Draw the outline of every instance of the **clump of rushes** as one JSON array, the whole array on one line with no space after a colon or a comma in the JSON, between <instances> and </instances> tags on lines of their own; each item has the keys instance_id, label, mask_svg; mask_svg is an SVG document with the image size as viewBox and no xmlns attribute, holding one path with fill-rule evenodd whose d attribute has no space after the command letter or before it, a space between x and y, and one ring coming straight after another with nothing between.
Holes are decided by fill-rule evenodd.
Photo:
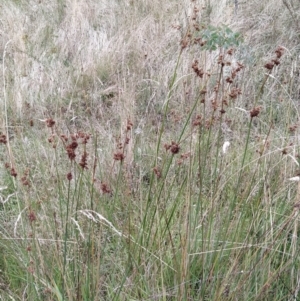
<instances>
[{"instance_id":1,"label":"clump of rushes","mask_svg":"<svg viewBox=\"0 0 300 301\"><path fill-rule=\"evenodd\" d=\"M4 300L121 300L272 300L288 300L294 298L299 289L299 189L293 186L299 179L299 157L297 153L299 124L296 100L299 91L294 89L297 83L298 60L294 59L283 66L284 47L275 47L264 63L246 66L246 62L258 62L262 59L256 44L258 32L244 36L251 37L251 47L239 47L239 37L226 26L212 26L224 21L212 19L219 13L215 7L220 1L207 1L207 8L199 6L200 0L183 1L180 7L172 1L153 1L146 7L145 0L137 10L118 2L115 6L120 13L117 24L108 28L107 41L118 52L101 51L100 57L92 56L95 37L111 17L109 12L98 19L98 8L91 14L85 2L81 1L83 13L78 17L84 22L72 23L76 3L60 1L58 9L49 9L50 15L35 14L46 18L51 28L63 17L59 30L52 35L40 29L38 35L32 35L27 25L25 36L3 45L3 97L9 107L16 101L30 99L33 105L29 110L22 102L16 111L12 106L3 111L0 144L2 162L8 162L0 187L0 252L6 257L1 261L0 294ZM82 39L82 54L86 59L83 64L72 43L75 38ZM43 120L44 131L32 123L46 110L50 113ZM168 23L185 18L175 27L179 38L169 32ZM286 43L290 58L295 58L297 46ZM264 100L259 90L267 81L271 83ZM2 14L3 31L8 31L9 20ZM127 36L147 36L147 42L138 39L123 39ZM14 55L16 49L26 49L26 55ZM133 139L133 119L139 124ZM125 112L133 112L132 119L123 119ZM274 42L276 35L270 35L271 27L266 34ZM158 23L163 34L155 34ZM41 101L36 105L36 97L50 101ZM269 45L264 40L262 53ZM51 60L42 53L52 53ZM46 8L41 3L36 10ZM65 34L73 38L64 41Z\"/></svg>"}]
</instances>

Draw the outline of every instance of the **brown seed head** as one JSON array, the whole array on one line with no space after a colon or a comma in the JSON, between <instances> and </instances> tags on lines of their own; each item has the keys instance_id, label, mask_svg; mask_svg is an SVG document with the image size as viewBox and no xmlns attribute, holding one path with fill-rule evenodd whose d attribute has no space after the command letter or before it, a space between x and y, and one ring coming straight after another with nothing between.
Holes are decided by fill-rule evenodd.
<instances>
[{"instance_id":1,"label":"brown seed head","mask_svg":"<svg viewBox=\"0 0 300 301\"><path fill-rule=\"evenodd\" d=\"M73 141L77 141L77 139L81 139L82 144L87 144L87 143L90 138L90 134L88 134L80 131L76 133L75 136L75 140L73 137L72 139Z\"/></svg>"},{"instance_id":2,"label":"brown seed head","mask_svg":"<svg viewBox=\"0 0 300 301\"><path fill-rule=\"evenodd\" d=\"M31 223L35 221L36 221L36 216L34 212L35 211L30 210L29 215L28 213L28 218L30 222Z\"/></svg>"},{"instance_id":3,"label":"brown seed head","mask_svg":"<svg viewBox=\"0 0 300 301\"><path fill-rule=\"evenodd\" d=\"M71 134L70 136L72 140L73 141L77 141L77 135L75 134Z\"/></svg>"},{"instance_id":4,"label":"brown seed head","mask_svg":"<svg viewBox=\"0 0 300 301\"><path fill-rule=\"evenodd\" d=\"M202 120L202 116L201 115L197 115L193 121L192 124L192 126L196 127L197 126L201 125Z\"/></svg>"},{"instance_id":5,"label":"brown seed head","mask_svg":"<svg viewBox=\"0 0 300 301\"><path fill-rule=\"evenodd\" d=\"M66 142L68 141L68 137L65 135L63 134L60 136L63 141Z\"/></svg>"},{"instance_id":6,"label":"brown seed head","mask_svg":"<svg viewBox=\"0 0 300 301\"><path fill-rule=\"evenodd\" d=\"M158 179L161 178L161 172L159 168L159 166L158 168L157 166L153 168L153 170L155 174Z\"/></svg>"},{"instance_id":7,"label":"brown seed head","mask_svg":"<svg viewBox=\"0 0 300 301\"><path fill-rule=\"evenodd\" d=\"M225 65L224 60L223 62L224 57L221 53L218 58L217 63L222 65L223 67Z\"/></svg>"},{"instance_id":8,"label":"brown seed head","mask_svg":"<svg viewBox=\"0 0 300 301\"><path fill-rule=\"evenodd\" d=\"M281 46L278 46L276 50L275 51L277 58L281 58L281 57L284 53L285 49Z\"/></svg>"},{"instance_id":9,"label":"brown seed head","mask_svg":"<svg viewBox=\"0 0 300 301\"><path fill-rule=\"evenodd\" d=\"M114 154L114 160L119 161L123 161L125 157L123 153L124 152L118 152Z\"/></svg>"},{"instance_id":10,"label":"brown seed head","mask_svg":"<svg viewBox=\"0 0 300 301\"><path fill-rule=\"evenodd\" d=\"M101 191L105 194L111 194L112 191L111 190L108 184L103 182L102 182L100 186Z\"/></svg>"},{"instance_id":11,"label":"brown seed head","mask_svg":"<svg viewBox=\"0 0 300 301\"><path fill-rule=\"evenodd\" d=\"M27 177L28 177L28 173L25 171L24 175L21 177L21 181L22 185L27 186L29 187L30 185L29 181Z\"/></svg>"},{"instance_id":12,"label":"brown seed head","mask_svg":"<svg viewBox=\"0 0 300 301\"><path fill-rule=\"evenodd\" d=\"M273 65L277 65L276 66L280 64L280 62L278 58L274 59L272 59L272 62L275 64Z\"/></svg>"},{"instance_id":13,"label":"brown seed head","mask_svg":"<svg viewBox=\"0 0 300 301\"><path fill-rule=\"evenodd\" d=\"M70 181L73 179L72 173L70 171L67 175L67 180Z\"/></svg>"},{"instance_id":14,"label":"brown seed head","mask_svg":"<svg viewBox=\"0 0 300 301\"><path fill-rule=\"evenodd\" d=\"M83 169L87 169L87 153L85 150L84 153L82 155L81 160L79 164Z\"/></svg>"},{"instance_id":15,"label":"brown seed head","mask_svg":"<svg viewBox=\"0 0 300 301\"><path fill-rule=\"evenodd\" d=\"M244 67L244 65L239 62L237 62L237 66L234 71L236 73L241 71Z\"/></svg>"},{"instance_id":16,"label":"brown seed head","mask_svg":"<svg viewBox=\"0 0 300 301\"><path fill-rule=\"evenodd\" d=\"M82 143L84 144L88 144L87 143L90 138L90 135L88 134L87 133L83 139Z\"/></svg>"},{"instance_id":17,"label":"brown seed head","mask_svg":"<svg viewBox=\"0 0 300 301\"><path fill-rule=\"evenodd\" d=\"M55 121L51 118L47 119L46 118L46 123L47 127L48 127L52 128L55 124Z\"/></svg>"},{"instance_id":18,"label":"brown seed head","mask_svg":"<svg viewBox=\"0 0 300 301\"><path fill-rule=\"evenodd\" d=\"M0 136L0 143L5 144L7 143L7 140L6 135L2 134Z\"/></svg>"},{"instance_id":19,"label":"brown seed head","mask_svg":"<svg viewBox=\"0 0 300 301\"><path fill-rule=\"evenodd\" d=\"M167 144L164 144L164 147L166 150L167 151L170 149L171 145Z\"/></svg>"},{"instance_id":20,"label":"brown seed head","mask_svg":"<svg viewBox=\"0 0 300 301\"><path fill-rule=\"evenodd\" d=\"M76 155L75 151L78 146L78 143L75 141L74 141L66 147L66 149L68 156L71 161L75 159Z\"/></svg>"},{"instance_id":21,"label":"brown seed head","mask_svg":"<svg viewBox=\"0 0 300 301\"><path fill-rule=\"evenodd\" d=\"M186 38L183 38L180 43L181 47L182 50L186 48L188 46L189 42L190 41Z\"/></svg>"},{"instance_id":22,"label":"brown seed head","mask_svg":"<svg viewBox=\"0 0 300 301\"><path fill-rule=\"evenodd\" d=\"M233 83L233 79L231 77L227 77L225 81L228 83Z\"/></svg>"},{"instance_id":23,"label":"brown seed head","mask_svg":"<svg viewBox=\"0 0 300 301\"><path fill-rule=\"evenodd\" d=\"M52 142L53 144L54 138L53 134L52 136L48 138L48 142L51 144Z\"/></svg>"},{"instance_id":24,"label":"brown seed head","mask_svg":"<svg viewBox=\"0 0 300 301\"><path fill-rule=\"evenodd\" d=\"M133 123L132 124L131 120L128 119L127 122L126 130L129 131L132 129Z\"/></svg>"},{"instance_id":25,"label":"brown seed head","mask_svg":"<svg viewBox=\"0 0 300 301\"><path fill-rule=\"evenodd\" d=\"M250 112L250 117L253 118L258 116L261 110L261 107L257 107L253 108Z\"/></svg>"},{"instance_id":26,"label":"brown seed head","mask_svg":"<svg viewBox=\"0 0 300 301\"><path fill-rule=\"evenodd\" d=\"M231 48L227 50L227 54L231 56L233 54L234 50L235 49Z\"/></svg>"},{"instance_id":27,"label":"brown seed head","mask_svg":"<svg viewBox=\"0 0 300 301\"><path fill-rule=\"evenodd\" d=\"M272 61L267 63L263 66L267 69L270 70L272 70L274 66L274 64Z\"/></svg>"},{"instance_id":28,"label":"brown seed head","mask_svg":"<svg viewBox=\"0 0 300 301\"><path fill-rule=\"evenodd\" d=\"M298 126L297 124L293 124L295 125L291 125L289 128L289 130L291 133L295 132Z\"/></svg>"},{"instance_id":29,"label":"brown seed head","mask_svg":"<svg viewBox=\"0 0 300 301\"><path fill-rule=\"evenodd\" d=\"M241 89L233 87L231 90L231 92L229 94L230 97L234 99L235 99L239 96L238 95L242 94Z\"/></svg>"},{"instance_id":30,"label":"brown seed head","mask_svg":"<svg viewBox=\"0 0 300 301\"><path fill-rule=\"evenodd\" d=\"M78 143L75 141L74 140L71 144L70 143L68 147L74 150L78 147Z\"/></svg>"},{"instance_id":31,"label":"brown seed head","mask_svg":"<svg viewBox=\"0 0 300 301\"><path fill-rule=\"evenodd\" d=\"M180 149L179 145L173 141L172 142L170 149L170 152L171 150L172 154L176 154L179 153Z\"/></svg>"},{"instance_id":32,"label":"brown seed head","mask_svg":"<svg viewBox=\"0 0 300 301\"><path fill-rule=\"evenodd\" d=\"M11 176L15 177L16 178L17 177L17 173L14 167L12 167L10 171Z\"/></svg>"},{"instance_id":33,"label":"brown seed head","mask_svg":"<svg viewBox=\"0 0 300 301\"><path fill-rule=\"evenodd\" d=\"M198 60L194 60L193 65L192 63L192 68L198 77L203 78L204 72L202 68L199 68L198 64Z\"/></svg>"}]
</instances>

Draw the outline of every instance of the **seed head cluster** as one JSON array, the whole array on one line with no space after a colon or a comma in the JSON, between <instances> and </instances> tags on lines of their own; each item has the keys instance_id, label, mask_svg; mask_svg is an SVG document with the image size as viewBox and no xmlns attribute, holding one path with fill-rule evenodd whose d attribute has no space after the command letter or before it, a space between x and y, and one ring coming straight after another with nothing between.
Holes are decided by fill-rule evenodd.
<instances>
[{"instance_id":1,"label":"seed head cluster","mask_svg":"<svg viewBox=\"0 0 300 301\"><path fill-rule=\"evenodd\" d=\"M155 174L158 179L161 178L161 174L162 176L160 168L157 166L153 168L153 170Z\"/></svg>"},{"instance_id":2,"label":"seed head cluster","mask_svg":"<svg viewBox=\"0 0 300 301\"><path fill-rule=\"evenodd\" d=\"M112 191L107 183L103 182L102 182L100 186L100 188L103 194L111 194L112 192Z\"/></svg>"},{"instance_id":3,"label":"seed head cluster","mask_svg":"<svg viewBox=\"0 0 300 301\"><path fill-rule=\"evenodd\" d=\"M36 221L37 217L36 219L36 215L34 211L32 210L30 210L28 216L28 218L31 224L35 221Z\"/></svg>"},{"instance_id":4,"label":"seed head cluster","mask_svg":"<svg viewBox=\"0 0 300 301\"><path fill-rule=\"evenodd\" d=\"M280 64L279 58L280 59L284 53L285 49L281 46L278 46L275 51L275 57L273 58L263 66L270 71L276 66Z\"/></svg>"},{"instance_id":5,"label":"seed head cluster","mask_svg":"<svg viewBox=\"0 0 300 301\"><path fill-rule=\"evenodd\" d=\"M166 150L166 151L170 151L173 155L178 154L180 150L180 148L179 144L173 141L172 140L171 144L165 144L164 146Z\"/></svg>"},{"instance_id":6,"label":"seed head cluster","mask_svg":"<svg viewBox=\"0 0 300 301\"><path fill-rule=\"evenodd\" d=\"M5 134L1 134L0 137L0 143L5 144L7 144L7 139Z\"/></svg>"},{"instance_id":7,"label":"seed head cluster","mask_svg":"<svg viewBox=\"0 0 300 301\"><path fill-rule=\"evenodd\" d=\"M198 60L194 60L193 65L192 63L192 68L193 70L199 78L203 78L204 73L203 69L199 67L199 63Z\"/></svg>"},{"instance_id":8,"label":"seed head cluster","mask_svg":"<svg viewBox=\"0 0 300 301\"><path fill-rule=\"evenodd\" d=\"M79 163L79 164L82 168L83 169L87 169L87 159L88 155L86 151L84 151L81 157L81 159Z\"/></svg>"},{"instance_id":9,"label":"seed head cluster","mask_svg":"<svg viewBox=\"0 0 300 301\"><path fill-rule=\"evenodd\" d=\"M67 180L70 181L73 179L73 176L71 172L70 171L67 175Z\"/></svg>"},{"instance_id":10,"label":"seed head cluster","mask_svg":"<svg viewBox=\"0 0 300 301\"><path fill-rule=\"evenodd\" d=\"M127 120L125 131L125 136L123 142L119 140L121 139L119 137L117 140L117 151L114 153L113 158L115 161L119 161L122 162L125 158L125 150L130 141L130 132L133 126L132 120L128 119Z\"/></svg>"},{"instance_id":11,"label":"seed head cluster","mask_svg":"<svg viewBox=\"0 0 300 301\"><path fill-rule=\"evenodd\" d=\"M77 149L78 145L79 144L75 141L73 141L73 142L68 145L67 144L66 150L69 158L72 162L75 159L76 155L75 150Z\"/></svg>"},{"instance_id":12,"label":"seed head cluster","mask_svg":"<svg viewBox=\"0 0 300 301\"><path fill-rule=\"evenodd\" d=\"M250 117L253 118L258 116L261 110L261 107L257 107L253 108L250 112Z\"/></svg>"}]
</instances>

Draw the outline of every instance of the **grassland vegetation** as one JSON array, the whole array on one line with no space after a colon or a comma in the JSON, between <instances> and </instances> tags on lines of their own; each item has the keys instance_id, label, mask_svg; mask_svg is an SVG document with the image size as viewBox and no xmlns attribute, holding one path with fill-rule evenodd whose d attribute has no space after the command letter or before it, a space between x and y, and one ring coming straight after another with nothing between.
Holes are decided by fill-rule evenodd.
<instances>
[{"instance_id":1,"label":"grassland vegetation","mask_svg":"<svg viewBox=\"0 0 300 301\"><path fill-rule=\"evenodd\" d=\"M298 229L300 205L299 138L299 24L300 2L295 0L242 2L220 0L150 1L40 0L4 0L0 5L1 94L0 139L0 300L57 300L61 301L124 300L298 300L300 287Z\"/></svg>"}]
</instances>

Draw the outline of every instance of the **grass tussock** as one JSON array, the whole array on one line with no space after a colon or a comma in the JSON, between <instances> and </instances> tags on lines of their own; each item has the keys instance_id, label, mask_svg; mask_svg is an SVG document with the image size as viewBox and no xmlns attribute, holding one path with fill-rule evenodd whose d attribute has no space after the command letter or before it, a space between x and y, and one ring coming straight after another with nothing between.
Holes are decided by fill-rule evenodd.
<instances>
[{"instance_id":1,"label":"grass tussock","mask_svg":"<svg viewBox=\"0 0 300 301\"><path fill-rule=\"evenodd\" d=\"M1 55L0 174L0 300L298 300L299 296L298 224L300 203L299 164L299 76L298 72L299 28L298 19L300 4L297 0L242 3L238 1L136 1L21 1L4 1L1 5L1 28L0 43Z\"/></svg>"}]
</instances>

